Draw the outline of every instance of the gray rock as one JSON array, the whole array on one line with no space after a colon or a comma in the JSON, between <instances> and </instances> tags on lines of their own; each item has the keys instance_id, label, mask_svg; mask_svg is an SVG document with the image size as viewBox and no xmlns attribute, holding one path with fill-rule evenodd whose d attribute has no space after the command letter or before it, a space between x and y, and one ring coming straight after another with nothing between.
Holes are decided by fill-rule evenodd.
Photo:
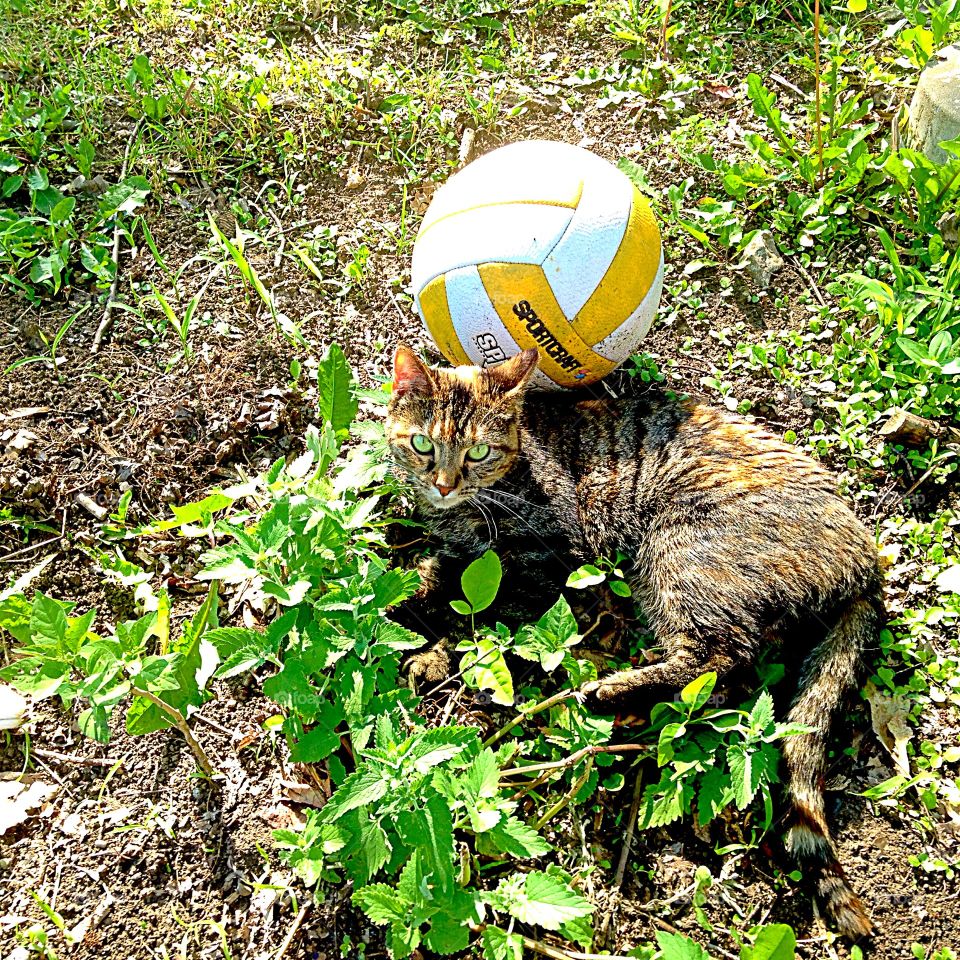
<instances>
[{"instance_id":1,"label":"gray rock","mask_svg":"<svg viewBox=\"0 0 960 960\"><path fill-rule=\"evenodd\" d=\"M747 273L759 288L765 289L770 286L772 275L783 267L785 262L780 255L772 235L769 231L758 231L744 249L737 268Z\"/></svg>"},{"instance_id":2,"label":"gray rock","mask_svg":"<svg viewBox=\"0 0 960 960\"><path fill-rule=\"evenodd\" d=\"M944 165L952 156L940 147L940 143L960 137L960 46L948 46L939 51L930 59L920 76L909 110L908 132L911 143L935 163Z\"/></svg>"}]
</instances>

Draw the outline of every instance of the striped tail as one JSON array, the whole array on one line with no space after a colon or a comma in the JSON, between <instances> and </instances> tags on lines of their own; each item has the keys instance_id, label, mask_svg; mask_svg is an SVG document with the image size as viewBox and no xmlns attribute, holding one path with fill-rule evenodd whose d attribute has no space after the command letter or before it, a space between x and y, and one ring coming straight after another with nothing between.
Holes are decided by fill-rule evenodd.
<instances>
[{"instance_id":1,"label":"striped tail","mask_svg":"<svg viewBox=\"0 0 960 960\"><path fill-rule=\"evenodd\" d=\"M841 934L852 940L871 935L872 925L863 905L851 888L837 857L826 822L823 791L828 733L836 713L857 682L860 659L863 650L875 637L880 626L882 606L879 599L861 598L850 603L820 645L814 649L803 665L800 687L789 714L789 721L813 728L813 732L787 738L784 750L789 774L789 795L791 806L786 837L786 847L803 869L806 877L813 882L820 901Z\"/></svg>"}]
</instances>

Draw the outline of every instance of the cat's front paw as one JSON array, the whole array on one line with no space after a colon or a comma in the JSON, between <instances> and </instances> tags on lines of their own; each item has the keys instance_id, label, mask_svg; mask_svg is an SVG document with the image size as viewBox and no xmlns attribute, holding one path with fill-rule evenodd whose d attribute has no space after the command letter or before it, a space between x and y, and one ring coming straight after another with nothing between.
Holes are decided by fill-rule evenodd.
<instances>
[{"instance_id":1,"label":"cat's front paw","mask_svg":"<svg viewBox=\"0 0 960 960\"><path fill-rule=\"evenodd\" d=\"M428 649L410 656L402 668L410 686L415 692L436 685L449 677L451 673L451 659L448 646L445 640L441 640Z\"/></svg>"},{"instance_id":2,"label":"cat's front paw","mask_svg":"<svg viewBox=\"0 0 960 960\"><path fill-rule=\"evenodd\" d=\"M629 709L635 713L649 704L648 690L642 670L627 670L614 673L600 679L586 683L580 689L581 699L587 709L594 713L604 714L619 713Z\"/></svg>"}]
</instances>

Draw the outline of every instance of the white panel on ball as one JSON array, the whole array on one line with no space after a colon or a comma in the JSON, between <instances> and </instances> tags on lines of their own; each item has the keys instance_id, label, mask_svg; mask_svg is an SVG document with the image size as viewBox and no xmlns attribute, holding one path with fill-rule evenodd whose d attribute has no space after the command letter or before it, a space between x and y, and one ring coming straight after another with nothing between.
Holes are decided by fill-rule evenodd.
<instances>
[{"instance_id":1,"label":"white panel on ball","mask_svg":"<svg viewBox=\"0 0 960 960\"><path fill-rule=\"evenodd\" d=\"M417 238L412 265L412 287L417 294L433 279L453 269L485 262L540 264L566 230L574 213L572 208L560 206L512 203L485 207L476 207L461 214L455 214L437 222Z\"/></svg>"},{"instance_id":2,"label":"white panel on ball","mask_svg":"<svg viewBox=\"0 0 960 960\"><path fill-rule=\"evenodd\" d=\"M604 163L584 180L582 196L567 230L543 263L544 273L564 314L571 322L596 289L617 252L626 230L633 200L633 186L622 173ZM571 264L578 265L574 271Z\"/></svg>"},{"instance_id":3,"label":"white panel on ball","mask_svg":"<svg viewBox=\"0 0 960 960\"><path fill-rule=\"evenodd\" d=\"M655 279L640 305L623 324L593 348L596 353L614 362L621 363L636 350L641 341L647 333L657 312L663 283L664 261L661 253L660 263Z\"/></svg>"}]
</instances>

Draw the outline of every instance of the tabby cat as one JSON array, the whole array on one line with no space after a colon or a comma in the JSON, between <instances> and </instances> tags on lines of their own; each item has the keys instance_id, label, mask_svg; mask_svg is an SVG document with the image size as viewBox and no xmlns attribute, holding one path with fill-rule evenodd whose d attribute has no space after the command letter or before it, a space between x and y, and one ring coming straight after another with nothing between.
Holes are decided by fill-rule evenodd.
<instances>
[{"instance_id":1,"label":"tabby cat","mask_svg":"<svg viewBox=\"0 0 960 960\"><path fill-rule=\"evenodd\" d=\"M836 493L832 476L815 462L755 424L720 411L653 390L628 390L621 396L525 392L539 356L531 349L496 367L429 368L404 344L396 350L387 436L395 466L410 480L427 520L443 546L424 568L426 588L446 580L443 563L463 563L493 546L505 564L505 583L515 588L524 574L543 579L601 556L623 555L631 559L630 582L664 655L653 664L603 677L583 688L587 702L596 712L636 711L675 696L682 687L709 670L721 677L752 663L769 644L803 642L807 651L788 719L814 731L785 740L790 810L786 846L801 863L840 932L853 939L871 933L871 924L838 863L826 824L823 793L826 741L833 718L857 680L861 651L874 640L883 616L880 573L874 540Z\"/></svg>"}]
</instances>

